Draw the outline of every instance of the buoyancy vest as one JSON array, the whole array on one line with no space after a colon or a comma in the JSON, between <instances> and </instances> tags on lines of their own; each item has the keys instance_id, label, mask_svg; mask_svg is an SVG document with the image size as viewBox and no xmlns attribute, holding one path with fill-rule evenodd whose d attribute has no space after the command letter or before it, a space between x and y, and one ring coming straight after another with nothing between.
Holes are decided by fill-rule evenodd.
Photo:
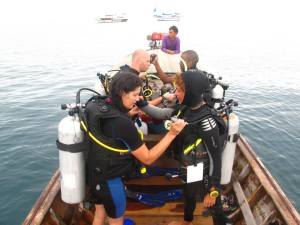
<instances>
[{"instance_id":1,"label":"buoyancy vest","mask_svg":"<svg viewBox=\"0 0 300 225\"><path fill-rule=\"evenodd\" d=\"M111 137L107 137L103 132L101 126L104 120L121 117L130 120L130 118L120 112L107 103L107 98L100 96L95 96L86 103L84 120L81 121L81 125L86 132L86 140L89 146L89 150L87 158L88 176L88 180L93 181L96 176L99 179L110 179L116 177L122 177L127 175L134 169L135 163L135 159L130 153L125 143L123 143L121 139Z\"/></svg>"},{"instance_id":2,"label":"buoyancy vest","mask_svg":"<svg viewBox=\"0 0 300 225\"><path fill-rule=\"evenodd\" d=\"M174 110L173 115L185 120L188 124L183 130L176 138L173 143L172 146L173 157L178 160L183 168L194 164L195 165L200 162L204 162L204 174L209 174L209 167L210 163L209 154L205 145L199 133L201 121L209 117L212 117L216 120L219 130L221 146L224 146L223 142L226 138L222 137L226 134L226 125L221 116L218 115L216 111L212 108L206 105L201 106L196 112L185 106L180 105ZM184 175L184 170L180 173Z\"/></svg>"}]
</instances>

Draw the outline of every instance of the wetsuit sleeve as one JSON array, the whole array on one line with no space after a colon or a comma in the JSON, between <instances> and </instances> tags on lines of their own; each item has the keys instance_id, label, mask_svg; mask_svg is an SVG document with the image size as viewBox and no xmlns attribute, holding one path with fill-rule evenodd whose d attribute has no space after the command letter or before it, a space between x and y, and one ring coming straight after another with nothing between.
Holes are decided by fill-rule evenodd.
<instances>
[{"instance_id":1,"label":"wetsuit sleeve","mask_svg":"<svg viewBox=\"0 0 300 225\"><path fill-rule=\"evenodd\" d=\"M139 133L133 122L128 119L121 118L117 118L115 122L112 126L116 124L118 125L112 129L114 130L114 137L118 138L120 141L121 142L132 151L136 150L137 149L143 145L144 143L141 138Z\"/></svg>"},{"instance_id":2,"label":"wetsuit sleeve","mask_svg":"<svg viewBox=\"0 0 300 225\"><path fill-rule=\"evenodd\" d=\"M170 118L174 110L173 108L160 108L149 104L144 107L141 108L141 110L150 116L156 119L165 120Z\"/></svg>"},{"instance_id":3,"label":"wetsuit sleeve","mask_svg":"<svg viewBox=\"0 0 300 225\"><path fill-rule=\"evenodd\" d=\"M201 136L206 147L210 158L210 185L220 189L221 169L221 159L222 153L219 136L219 130L218 125L217 125L215 120L211 117L210 118L204 119L201 123L200 136Z\"/></svg>"}]
</instances>

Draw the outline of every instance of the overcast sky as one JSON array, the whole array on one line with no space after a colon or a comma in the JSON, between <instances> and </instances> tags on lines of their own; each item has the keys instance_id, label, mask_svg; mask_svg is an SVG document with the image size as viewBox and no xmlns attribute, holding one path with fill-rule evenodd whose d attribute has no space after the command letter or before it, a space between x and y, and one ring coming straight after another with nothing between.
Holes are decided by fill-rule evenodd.
<instances>
[{"instance_id":1,"label":"overcast sky","mask_svg":"<svg viewBox=\"0 0 300 225\"><path fill-rule=\"evenodd\" d=\"M299 1L295 0L250 0L246 1L236 0L222 0L218 1L208 0L201 1L197 0L186 1L178 0L131 0L127 1L123 0L111 0L107 1L99 0L0 0L0 25L8 24L32 22L36 23L44 18L58 19L62 16L70 17L75 20L85 15L98 15L107 12L118 12L123 11L131 14L141 15L148 12L152 12L155 7L161 9L168 9L180 12L186 16L205 19L208 22L214 23L217 21L221 22L242 23L257 25L265 22L271 24L275 27L284 25L289 28L300 29L297 27L292 27L297 25L300 20L299 8Z\"/></svg>"},{"instance_id":2,"label":"overcast sky","mask_svg":"<svg viewBox=\"0 0 300 225\"><path fill-rule=\"evenodd\" d=\"M70 24L75 27L77 24L84 23L106 13L121 12L126 12L131 21L136 21L135 26L143 26L143 18L150 17L154 8L165 10L170 10L180 12L183 17L190 22L190 26L200 34L202 29L208 32L216 32L217 35L229 33L244 39L248 37L263 39L267 40L275 36L280 40L280 37L284 39L283 43L287 41L292 41L296 43L300 43L300 34L299 23L300 19L299 6L299 0L226 0L215 1L213 0L193 0L189 1L175 0L111 0L107 1L101 0L0 0L0 28L2 33L0 37L7 32L13 31L17 29L25 29L26 26L39 25L47 26L56 25Z\"/></svg>"}]
</instances>

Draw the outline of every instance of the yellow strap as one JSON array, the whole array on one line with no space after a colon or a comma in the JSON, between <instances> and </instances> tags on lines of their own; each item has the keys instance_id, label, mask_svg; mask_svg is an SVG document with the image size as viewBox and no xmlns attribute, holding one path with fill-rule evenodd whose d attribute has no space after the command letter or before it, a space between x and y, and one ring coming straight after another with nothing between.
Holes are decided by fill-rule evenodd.
<instances>
[{"instance_id":1,"label":"yellow strap","mask_svg":"<svg viewBox=\"0 0 300 225\"><path fill-rule=\"evenodd\" d=\"M176 115L177 118L181 113L180 109Z\"/></svg>"},{"instance_id":2,"label":"yellow strap","mask_svg":"<svg viewBox=\"0 0 300 225\"><path fill-rule=\"evenodd\" d=\"M111 147L105 144L100 141L90 132L88 132L86 127L83 121L80 121L82 126L84 129L93 140L99 145L109 150L117 152L126 153L130 151L127 149L120 149Z\"/></svg>"},{"instance_id":3,"label":"yellow strap","mask_svg":"<svg viewBox=\"0 0 300 225\"><path fill-rule=\"evenodd\" d=\"M186 155L198 146L202 141L202 140L203 139L199 138L195 141L196 142L192 144L187 147L183 150L184 155Z\"/></svg>"},{"instance_id":4,"label":"yellow strap","mask_svg":"<svg viewBox=\"0 0 300 225\"><path fill-rule=\"evenodd\" d=\"M144 140L144 135L142 131L138 129L137 130L138 132L142 141Z\"/></svg>"}]
</instances>

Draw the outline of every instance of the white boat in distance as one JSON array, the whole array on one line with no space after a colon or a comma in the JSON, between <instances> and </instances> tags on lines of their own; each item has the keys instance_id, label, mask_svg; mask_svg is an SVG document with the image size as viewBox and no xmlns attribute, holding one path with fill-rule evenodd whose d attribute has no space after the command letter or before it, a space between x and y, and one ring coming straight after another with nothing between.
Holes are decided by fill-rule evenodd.
<instances>
[{"instance_id":1,"label":"white boat in distance","mask_svg":"<svg viewBox=\"0 0 300 225\"><path fill-rule=\"evenodd\" d=\"M112 23L123 22L127 22L128 19L126 14L124 13L120 14L107 14L101 17L97 18L98 23Z\"/></svg>"},{"instance_id":2,"label":"white boat in distance","mask_svg":"<svg viewBox=\"0 0 300 225\"><path fill-rule=\"evenodd\" d=\"M179 21L180 19L180 13L176 12L166 11L160 11L156 10L156 7L154 10L153 17L154 17L159 21Z\"/></svg>"}]
</instances>

